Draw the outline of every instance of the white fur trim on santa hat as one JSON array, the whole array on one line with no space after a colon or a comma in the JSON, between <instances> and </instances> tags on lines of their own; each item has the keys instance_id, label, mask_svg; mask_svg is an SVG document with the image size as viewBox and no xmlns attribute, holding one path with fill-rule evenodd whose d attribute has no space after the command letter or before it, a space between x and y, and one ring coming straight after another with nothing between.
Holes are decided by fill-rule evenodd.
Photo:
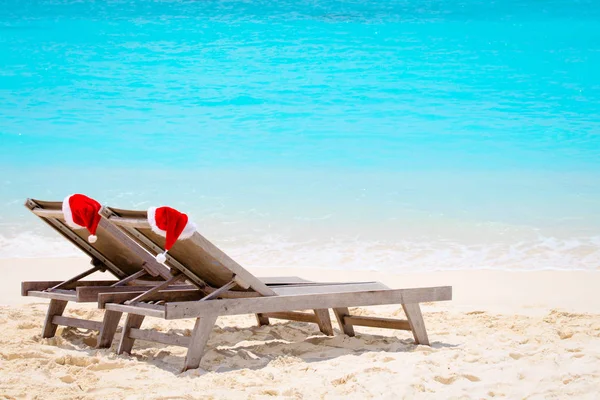
<instances>
[{"instance_id":1,"label":"white fur trim on santa hat","mask_svg":"<svg viewBox=\"0 0 600 400\"><path fill-rule=\"evenodd\" d=\"M182 240L190 238L196 231L197 229L196 225L190 220L188 218L188 221L184 229L180 235L178 240Z\"/></svg>"},{"instance_id":2,"label":"white fur trim on santa hat","mask_svg":"<svg viewBox=\"0 0 600 400\"><path fill-rule=\"evenodd\" d=\"M86 228L83 226L81 226L75 223L73 219L73 216L71 208L69 201L73 194L72 194L68 196L63 200L62 209L64 218L67 225L72 228L75 229Z\"/></svg>"},{"instance_id":3,"label":"white fur trim on santa hat","mask_svg":"<svg viewBox=\"0 0 600 400\"><path fill-rule=\"evenodd\" d=\"M147 211L147 218L153 232L161 236L166 237L166 231L163 230L158 227L156 223L156 219L155 215L156 213L157 207L150 207Z\"/></svg>"},{"instance_id":4,"label":"white fur trim on santa hat","mask_svg":"<svg viewBox=\"0 0 600 400\"><path fill-rule=\"evenodd\" d=\"M153 232L163 237L166 237L167 232L159 228L156 223L156 211L158 207L150 207L147 211L147 218ZM188 221L184 229L177 240L182 240L190 238L196 231L197 229L196 225L191 221L188 216Z\"/></svg>"}]
</instances>

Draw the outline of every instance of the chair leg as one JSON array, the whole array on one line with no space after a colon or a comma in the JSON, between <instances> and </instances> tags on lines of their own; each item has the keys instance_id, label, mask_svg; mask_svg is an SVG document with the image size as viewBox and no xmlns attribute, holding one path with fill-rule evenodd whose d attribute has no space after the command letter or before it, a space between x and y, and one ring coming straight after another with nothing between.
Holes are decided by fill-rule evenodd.
<instances>
[{"instance_id":1,"label":"chair leg","mask_svg":"<svg viewBox=\"0 0 600 400\"><path fill-rule=\"evenodd\" d=\"M430 345L424 322L420 308L420 304L416 303L410 304L404 304L402 305L413 334L416 344Z\"/></svg>"},{"instance_id":2,"label":"chair leg","mask_svg":"<svg viewBox=\"0 0 600 400\"><path fill-rule=\"evenodd\" d=\"M341 330L343 331L343 333L349 336L355 336L355 332L353 326L349 324L345 323L344 318L349 315L350 315L349 312L348 308L344 307L342 308L334 308L333 310Z\"/></svg>"},{"instance_id":3,"label":"chair leg","mask_svg":"<svg viewBox=\"0 0 600 400\"><path fill-rule=\"evenodd\" d=\"M145 317L146 316L141 315L137 315L129 313L126 318L125 323L122 330L121 339L117 350L117 354L127 353L130 354L135 340L129 336L130 330L133 328L138 329L141 325Z\"/></svg>"},{"instance_id":4,"label":"chair leg","mask_svg":"<svg viewBox=\"0 0 600 400\"><path fill-rule=\"evenodd\" d=\"M333 336L333 329L328 309L314 309L316 320L320 331L324 334L328 336Z\"/></svg>"},{"instance_id":5,"label":"chair leg","mask_svg":"<svg viewBox=\"0 0 600 400\"><path fill-rule=\"evenodd\" d=\"M97 341L97 348L110 348L115 334L118 327L118 324L122 315L122 312L106 310L104 316L100 332L99 333Z\"/></svg>"},{"instance_id":6,"label":"chair leg","mask_svg":"<svg viewBox=\"0 0 600 400\"><path fill-rule=\"evenodd\" d=\"M260 313L256 313L258 314L255 314L257 320L258 326L270 325L270 323L269 318Z\"/></svg>"},{"instance_id":7,"label":"chair leg","mask_svg":"<svg viewBox=\"0 0 600 400\"><path fill-rule=\"evenodd\" d=\"M195 325L191 337L184 365L183 371L185 371L198 368L210 335L215 324L217 317L216 315L208 315L196 319Z\"/></svg>"},{"instance_id":8,"label":"chair leg","mask_svg":"<svg viewBox=\"0 0 600 400\"><path fill-rule=\"evenodd\" d=\"M45 320L42 333L42 338L50 338L55 336L58 325L52 323L54 316L61 316L66 308L68 301L52 299L51 298L50 302Z\"/></svg>"}]
</instances>

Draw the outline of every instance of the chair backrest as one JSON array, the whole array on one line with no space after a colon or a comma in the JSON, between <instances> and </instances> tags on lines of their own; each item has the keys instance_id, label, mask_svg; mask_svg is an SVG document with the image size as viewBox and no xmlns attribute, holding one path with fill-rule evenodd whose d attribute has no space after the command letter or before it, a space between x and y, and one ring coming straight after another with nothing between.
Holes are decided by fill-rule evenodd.
<instances>
[{"instance_id":1,"label":"chair backrest","mask_svg":"<svg viewBox=\"0 0 600 400\"><path fill-rule=\"evenodd\" d=\"M112 274L121 279L144 270L154 277L169 278L171 275L167 267L157 262L154 257L132 240L119 229L106 220L106 218L102 218L96 232L98 239L95 243L89 243L87 239L89 232L85 229L73 229L66 224L62 210L62 202L26 199L25 206L69 241L94 260L101 263Z\"/></svg>"},{"instance_id":2,"label":"chair backrest","mask_svg":"<svg viewBox=\"0 0 600 400\"><path fill-rule=\"evenodd\" d=\"M166 263L184 274L191 281L199 286L208 285L214 288L220 288L235 279L237 285L230 290L253 290L265 296L271 296L277 294L264 283L249 272L196 231L191 238L184 240L178 240L168 252ZM164 251L165 238L153 232L147 218L147 211L128 210L106 207L100 212L112 223L120 228L133 239L150 251L156 254Z\"/></svg>"}]
</instances>

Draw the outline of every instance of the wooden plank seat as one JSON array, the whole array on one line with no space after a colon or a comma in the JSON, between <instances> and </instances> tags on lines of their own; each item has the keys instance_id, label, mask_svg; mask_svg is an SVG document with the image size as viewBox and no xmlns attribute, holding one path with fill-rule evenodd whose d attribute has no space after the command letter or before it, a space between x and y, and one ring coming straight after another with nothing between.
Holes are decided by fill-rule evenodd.
<instances>
[{"instance_id":1,"label":"wooden plank seat","mask_svg":"<svg viewBox=\"0 0 600 400\"><path fill-rule=\"evenodd\" d=\"M332 309L343 332L348 335L354 335L353 326L368 326L412 331L416 343L428 345L429 341L420 308L419 303L452 300L452 288L448 286L407 289L391 289L379 282L339 283L310 283L279 285L268 285L250 273L196 231L191 238L178 242L168 251L166 263L196 287L195 289L172 290L165 288L151 289L143 293L124 292L102 293L98 295L99 306L109 311L127 313L117 353L130 353L137 339L187 347L184 370L198 367L216 320L219 316L247 314L256 314L259 325L268 324L270 318L286 319L317 324L322 333L332 335L333 331L328 309ZM106 207L103 211L106 218L139 244L154 254L163 253L164 239L153 232L148 224L145 212L116 209ZM146 317L161 318L167 320L195 318L195 324L190 338L139 328ZM379 305L396 304L403 306L407 320L350 315L348 307Z\"/></svg>"}]
</instances>

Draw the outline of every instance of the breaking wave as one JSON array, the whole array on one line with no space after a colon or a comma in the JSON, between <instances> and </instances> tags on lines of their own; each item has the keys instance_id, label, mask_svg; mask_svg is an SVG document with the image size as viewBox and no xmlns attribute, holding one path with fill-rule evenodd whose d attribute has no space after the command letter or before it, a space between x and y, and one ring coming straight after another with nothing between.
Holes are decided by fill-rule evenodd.
<instances>
[{"instance_id":1,"label":"breaking wave","mask_svg":"<svg viewBox=\"0 0 600 400\"><path fill-rule=\"evenodd\" d=\"M250 240L226 241L215 240L216 244L243 265L251 267L297 267L352 270L371 270L385 272L411 272L420 271L480 269L517 270L600 270L600 236L563 239L552 237L541 237L535 240L506 243L467 244L444 240L410 240L390 241L362 240L339 236L327 240L295 241L279 235L261 235ZM55 238L31 232L25 232L10 237L0 235L0 258L26 258L65 257L83 255L77 248L59 237Z\"/></svg>"}]
</instances>

